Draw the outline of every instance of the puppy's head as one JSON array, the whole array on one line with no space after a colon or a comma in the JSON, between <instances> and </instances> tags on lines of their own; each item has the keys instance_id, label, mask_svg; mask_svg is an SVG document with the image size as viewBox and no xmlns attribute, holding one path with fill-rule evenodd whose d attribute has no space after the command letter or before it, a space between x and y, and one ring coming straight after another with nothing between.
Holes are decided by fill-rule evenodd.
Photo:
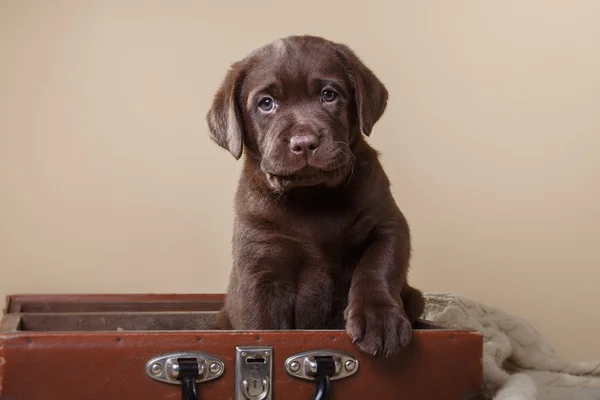
<instances>
[{"instance_id":1,"label":"puppy's head","mask_svg":"<svg viewBox=\"0 0 600 400\"><path fill-rule=\"evenodd\" d=\"M283 191L300 186L317 186L337 187L348 179L353 163L352 145L363 134L368 135L385 110L388 94L385 87L348 47L313 36L291 36L266 45L232 65L215 97L207 118L211 138L239 159L244 148L249 157L257 161L269 184L275 191Z\"/></svg>"}]
</instances>

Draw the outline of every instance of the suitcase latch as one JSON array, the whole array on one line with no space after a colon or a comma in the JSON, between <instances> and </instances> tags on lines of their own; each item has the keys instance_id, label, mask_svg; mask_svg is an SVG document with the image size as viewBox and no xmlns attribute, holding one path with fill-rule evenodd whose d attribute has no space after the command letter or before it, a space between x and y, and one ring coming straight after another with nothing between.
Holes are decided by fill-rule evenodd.
<instances>
[{"instance_id":1,"label":"suitcase latch","mask_svg":"<svg viewBox=\"0 0 600 400\"><path fill-rule=\"evenodd\" d=\"M352 375L356 373L360 364L357 359L344 353L327 350L316 350L297 354L287 359L285 363L286 371L293 377L316 382L316 391L312 400L326 400L331 398L331 381L342 379Z\"/></svg>"},{"instance_id":2,"label":"suitcase latch","mask_svg":"<svg viewBox=\"0 0 600 400\"><path fill-rule=\"evenodd\" d=\"M185 352L162 355L154 358L146 362L146 372L149 377L155 380L171 384L182 385L182 400L198 400L196 384L220 377L224 372L225 366L223 361L213 356L198 352Z\"/></svg>"},{"instance_id":3,"label":"suitcase latch","mask_svg":"<svg viewBox=\"0 0 600 400\"><path fill-rule=\"evenodd\" d=\"M236 348L236 372L235 376L236 382L236 400L271 400L273 397L272 382L272 376L273 350L272 346L242 346Z\"/></svg>"}]
</instances>

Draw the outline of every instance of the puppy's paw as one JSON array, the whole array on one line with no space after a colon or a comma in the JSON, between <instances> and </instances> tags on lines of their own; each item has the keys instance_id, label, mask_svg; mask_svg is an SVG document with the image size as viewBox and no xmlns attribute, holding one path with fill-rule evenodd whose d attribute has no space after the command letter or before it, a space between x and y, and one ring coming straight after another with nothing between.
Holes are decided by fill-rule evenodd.
<instances>
[{"instance_id":1,"label":"puppy's paw","mask_svg":"<svg viewBox=\"0 0 600 400\"><path fill-rule=\"evenodd\" d=\"M412 328L410 323L402 309L398 304L392 301L377 302L355 302L349 305L345 311L346 325L346 330L349 336L353 339L353 343L357 343L360 350L366 353L374 355L380 355L384 357L389 357L398 352L401 347L407 347L411 343L412 337Z\"/></svg>"}]
</instances>

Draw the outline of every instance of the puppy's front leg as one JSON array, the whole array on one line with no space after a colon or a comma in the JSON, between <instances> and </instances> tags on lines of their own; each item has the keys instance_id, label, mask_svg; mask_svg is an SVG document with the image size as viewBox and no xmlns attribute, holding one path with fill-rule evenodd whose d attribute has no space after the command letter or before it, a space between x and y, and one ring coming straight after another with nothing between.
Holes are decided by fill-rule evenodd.
<instances>
[{"instance_id":1,"label":"puppy's front leg","mask_svg":"<svg viewBox=\"0 0 600 400\"><path fill-rule=\"evenodd\" d=\"M293 329L294 302L294 291L293 286L290 282L283 281L272 273L266 271L256 272L255 274L240 285L240 295L243 299L237 311L241 321L242 329L269 330L278 329Z\"/></svg>"},{"instance_id":2,"label":"puppy's front leg","mask_svg":"<svg viewBox=\"0 0 600 400\"><path fill-rule=\"evenodd\" d=\"M346 329L349 335L362 351L375 355L379 354L387 357L398 351L401 346L405 347L410 344L412 336L412 327L404 309L401 297L402 288L405 282L410 250L409 237L393 227L377 229L371 237L369 243L353 273L348 300L348 305L345 311Z\"/></svg>"},{"instance_id":3,"label":"puppy's front leg","mask_svg":"<svg viewBox=\"0 0 600 400\"><path fill-rule=\"evenodd\" d=\"M238 251L235 257L234 273L232 277L229 299L226 305L228 315L234 329L272 330L277 329L292 329L294 324L295 285L294 276L294 267L297 262L290 251L291 244L276 238L267 238L260 241L253 240L239 241L236 247Z\"/></svg>"}]
</instances>

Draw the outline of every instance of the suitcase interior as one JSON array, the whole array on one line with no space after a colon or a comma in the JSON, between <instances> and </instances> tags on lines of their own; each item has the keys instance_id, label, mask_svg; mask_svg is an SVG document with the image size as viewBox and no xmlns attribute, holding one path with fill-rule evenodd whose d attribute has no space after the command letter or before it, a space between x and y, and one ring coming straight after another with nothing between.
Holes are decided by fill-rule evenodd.
<instances>
[{"instance_id":1,"label":"suitcase interior","mask_svg":"<svg viewBox=\"0 0 600 400\"><path fill-rule=\"evenodd\" d=\"M61 332L96 331L213 331L217 312L223 306L224 294L209 294L207 295L88 295L23 295L8 297L5 312L7 318L0 332ZM413 327L417 331L449 330L449 328L429 321L419 320Z\"/></svg>"}]
</instances>

